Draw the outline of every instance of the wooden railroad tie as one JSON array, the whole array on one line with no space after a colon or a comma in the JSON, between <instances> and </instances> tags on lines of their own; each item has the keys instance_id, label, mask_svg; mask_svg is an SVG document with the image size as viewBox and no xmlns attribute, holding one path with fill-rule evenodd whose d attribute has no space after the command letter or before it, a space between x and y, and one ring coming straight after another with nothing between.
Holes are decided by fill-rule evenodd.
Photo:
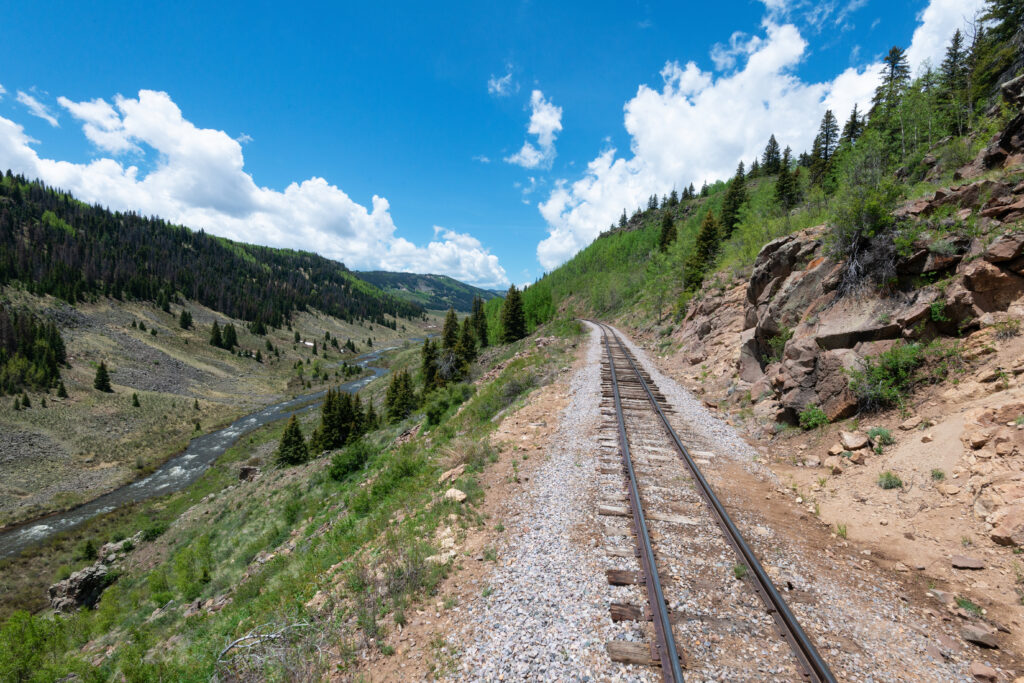
<instances>
[{"instance_id":1,"label":"wooden railroad tie","mask_svg":"<svg viewBox=\"0 0 1024 683\"><path fill-rule=\"evenodd\" d=\"M606 645L606 650L611 660L620 663L647 666L661 666L661 662L652 644L626 641L608 641ZM682 653L678 653L680 664L684 669L688 667L685 657Z\"/></svg>"},{"instance_id":2,"label":"wooden railroad tie","mask_svg":"<svg viewBox=\"0 0 1024 683\"><path fill-rule=\"evenodd\" d=\"M642 572L629 570L607 569L606 576L609 584L617 586L631 585L635 585L644 583Z\"/></svg>"}]
</instances>

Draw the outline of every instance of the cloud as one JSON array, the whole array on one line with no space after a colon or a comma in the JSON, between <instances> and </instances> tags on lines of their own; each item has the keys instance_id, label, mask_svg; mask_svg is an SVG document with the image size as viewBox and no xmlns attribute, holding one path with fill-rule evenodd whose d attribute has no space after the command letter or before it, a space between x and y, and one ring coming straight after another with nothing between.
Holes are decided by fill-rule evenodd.
<instances>
[{"instance_id":1,"label":"cloud","mask_svg":"<svg viewBox=\"0 0 1024 683\"><path fill-rule=\"evenodd\" d=\"M476 155L472 157L473 160L483 164L487 164L491 163L491 159L485 155Z\"/></svg>"},{"instance_id":2,"label":"cloud","mask_svg":"<svg viewBox=\"0 0 1024 683\"><path fill-rule=\"evenodd\" d=\"M912 69L917 73L927 60L935 69L942 61L945 51L954 33L958 28L963 29L967 23L983 10L986 4L985 0L932 0L918 17L920 25L915 29L910 46L907 50L907 57Z\"/></svg>"},{"instance_id":3,"label":"cloud","mask_svg":"<svg viewBox=\"0 0 1024 683\"><path fill-rule=\"evenodd\" d=\"M0 99L2 99L2 97L6 92L6 91L2 85L1 83L0 85Z\"/></svg>"},{"instance_id":4,"label":"cloud","mask_svg":"<svg viewBox=\"0 0 1024 683\"><path fill-rule=\"evenodd\" d=\"M499 286L509 281L497 258L471 236L445 229L424 247L397 235L387 199L374 195L368 208L319 176L290 184L282 191L258 186L245 170L241 143L223 131L199 128L186 119L167 93L142 89L137 98L115 97L113 106L101 99L77 103L60 97L60 105L83 124L83 133L100 150L114 155L130 152L143 158L151 154L152 169L147 174L108 155L82 164L40 157L21 125L0 116L0 166L70 191L83 201L155 216L237 240L314 251L360 269L394 269L439 272L484 286Z\"/></svg>"},{"instance_id":5,"label":"cloud","mask_svg":"<svg viewBox=\"0 0 1024 683\"><path fill-rule=\"evenodd\" d=\"M59 127L58 120L48 109L45 105L40 102L34 97L20 90L17 93L17 101L24 105L32 115L42 119L54 127Z\"/></svg>"},{"instance_id":6,"label":"cloud","mask_svg":"<svg viewBox=\"0 0 1024 683\"><path fill-rule=\"evenodd\" d=\"M641 84L635 96L625 104L624 126L630 137L630 156L619 156L614 148L607 147L588 164L581 178L556 180L547 199L538 205L550 235L537 245L537 258L545 270L553 269L588 244L620 216L624 207L630 213L653 193L660 195L693 182L696 186L732 176L739 160L749 161L759 155L773 133L783 147L790 145L796 153L809 149L825 109L831 109L842 122L855 104L866 111L878 80L881 64L847 68L830 80L809 83L796 77L795 69L806 55L808 44L794 25L777 23L772 20L799 5L787 0L762 0L768 9L761 36L732 35L728 46L716 45L711 55L720 74L701 70L695 63L667 62L661 72L662 82L660 89ZM963 16L971 13L963 8L982 4L979 0L934 0L922 14L908 53L914 66L942 51Z\"/></svg>"},{"instance_id":7,"label":"cloud","mask_svg":"<svg viewBox=\"0 0 1024 683\"><path fill-rule=\"evenodd\" d=\"M530 141L526 141L520 151L515 154L505 158L506 162L518 165L526 168L549 167L556 154L554 144L558 132L562 130L561 118L562 114L562 108L554 105L545 99L541 90L533 90L531 96L531 107L532 111L528 128L528 134L536 136L537 140L537 146L533 145Z\"/></svg>"},{"instance_id":8,"label":"cloud","mask_svg":"<svg viewBox=\"0 0 1024 683\"><path fill-rule=\"evenodd\" d=\"M247 144L253 141L253 137L243 132L239 136L235 138L236 141L243 145Z\"/></svg>"},{"instance_id":9,"label":"cloud","mask_svg":"<svg viewBox=\"0 0 1024 683\"><path fill-rule=\"evenodd\" d=\"M129 139L122 120L120 116L113 106L100 97L91 101L76 103L61 95L56 101L76 119L83 122L83 131L86 136L98 149L116 154L131 152L141 152L140 148Z\"/></svg>"},{"instance_id":10,"label":"cloud","mask_svg":"<svg viewBox=\"0 0 1024 683\"><path fill-rule=\"evenodd\" d=\"M514 84L512 80L513 78L512 69L510 64L507 73L503 76L497 77L492 74L487 83L488 93L499 97L508 95L515 91L518 91L518 84Z\"/></svg>"}]
</instances>

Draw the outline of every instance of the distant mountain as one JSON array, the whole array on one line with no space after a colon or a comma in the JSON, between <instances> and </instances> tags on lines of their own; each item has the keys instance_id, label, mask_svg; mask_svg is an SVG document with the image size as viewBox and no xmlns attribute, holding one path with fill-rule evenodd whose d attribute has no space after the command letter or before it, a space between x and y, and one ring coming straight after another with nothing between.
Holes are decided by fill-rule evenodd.
<instances>
[{"instance_id":1,"label":"distant mountain","mask_svg":"<svg viewBox=\"0 0 1024 683\"><path fill-rule=\"evenodd\" d=\"M441 310L453 307L458 311L470 311L474 297L478 296L485 301L501 296L496 292L472 286L444 275L406 273L382 271L371 271L361 272L355 271L357 276L387 293L430 309Z\"/></svg>"},{"instance_id":2,"label":"distant mountain","mask_svg":"<svg viewBox=\"0 0 1024 683\"><path fill-rule=\"evenodd\" d=\"M424 313L415 300L388 295L357 277L342 264L310 252L271 248L236 242L131 212L114 212L76 200L71 195L8 173L0 178L0 286L16 283L36 295L51 294L73 303L105 296L120 299L151 300L163 307L180 295L230 316L252 322L257 330L263 325L284 326L294 312L311 308L348 321L368 320L385 325L385 315L412 319Z\"/></svg>"}]
</instances>

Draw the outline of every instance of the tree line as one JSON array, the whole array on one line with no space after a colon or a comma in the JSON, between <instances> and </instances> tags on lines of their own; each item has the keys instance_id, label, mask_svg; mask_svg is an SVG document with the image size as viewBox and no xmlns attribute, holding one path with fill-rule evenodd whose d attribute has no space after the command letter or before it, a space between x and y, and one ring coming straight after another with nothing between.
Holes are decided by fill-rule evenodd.
<instances>
[{"instance_id":1,"label":"tree line","mask_svg":"<svg viewBox=\"0 0 1024 683\"><path fill-rule=\"evenodd\" d=\"M42 320L27 310L19 310L0 301L0 394L15 394L26 389L47 390L60 385L60 368L67 363L65 345L57 327L54 323Z\"/></svg>"},{"instance_id":2,"label":"tree line","mask_svg":"<svg viewBox=\"0 0 1024 683\"><path fill-rule=\"evenodd\" d=\"M52 295L73 303L99 297L153 301L166 311L171 300L181 296L233 317L251 322L256 329L268 325L282 328L295 312L313 308L349 322L366 321L391 326L385 315L410 319L424 315L422 307L381 292L353 275L344 265L312 253L238 243L132 212L114 212L78 201L68 194L7 171L0 179L0 285L17 284L31 293Z\"/></svg>"}]
</instances>

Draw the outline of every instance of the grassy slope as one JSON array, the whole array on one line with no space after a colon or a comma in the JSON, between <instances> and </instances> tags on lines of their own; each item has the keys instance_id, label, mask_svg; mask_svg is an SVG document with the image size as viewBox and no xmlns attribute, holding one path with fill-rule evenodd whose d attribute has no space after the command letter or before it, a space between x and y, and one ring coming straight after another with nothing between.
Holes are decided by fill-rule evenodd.
<instances>
[{"instance_id":1,"label":"grassy slope","mask_svg":"<svg viewBox=\"0 0 1024 683\"><path fill-rule=\"evenodd\" d=\"M182 330L177 323L178 305L169 314L141 302L104 301L81 305L71 312L50 297L38 298L8 289L2 295L16 304L73 320L61 330L67 344L70 367L61 371L70 398L61 401L56 395L30 392L31 410L14 411L11 400L0 401L0 426L11 438L0 442L0 454L7 456L4 481L0 481L0 526L79 504L146 473L186 447L189 439L293 393L304 391L294 364L301 361L304 380L321 385L324 379L311 380L318 362L325 368L353 355L322 347L325 330L342 341L351 337L360 352L367 350L368 337L378 346L402 337L421 335L434 320L399 321L397 330L370 324L350 324L315 312L296 314L294 327L305 340L317 339L320 350L315 358L310 347L294 343L293 333L285 329L271 330L265 338L252 335L239 320L234 321L242 348L263 353L263 364L208 345L208 335L214 318L222 324L231 320L197 305L187 304L195 322L192 330ZM104 360L112 371L113 395L95 391L92 386L96 364ZM280 351L280 359L266 352L267 340ZM139 394L140 408L130 405L133 392ZM145 323L147 331L131 327L132 321Z\"/></svg>"},{"instance_id":2,"label":"grassy slope","mask_svg":"<svg viewBox=\"0 0 1024 683\"><path fill-rule=\"evenodd\" d=\"M43 680L75 671L85 678L208 680L215 671L223 675L244 662L217 665L217 655L227 642L263 625L309 624L289 632L282 655L262 662L259 677L323 674L327 654L343 667L354 665L355 652L385 635L389 623L401 622L405 610L430 593L449 568L424 561L437 551L430 543L439 524L453 514L461 526L487 523L475 509L484 494L475 478L496 456L487 437L497 424L492 418L553 376L572 354L568 340L539 353L526 341L488 351L476 374L525 350L492 381L480 386L457 415L453 406L443 422L399 448L392 444L395 436L423 418L419 415L368 436L378 452L363 471L340 483L326 475L327 457L287 470L268 470L256 482L230 487L237 462L267 463L282 426L278 424L259 430L229 452L192 489L121 512L94 525L91 534L128 534L157 522L172 522L166 534L136 549L117 583L106 591L97 609L66 616L19 616L0 632L0 679L22 671ZM439 472L461 462L468 467L453 484L469 496L463 505L440 498ZM233 600L221 611L184 618L183 602L227 594ZM396 364L415 365L413 348L398 354ZM6 576L28 567L10 563L1 569ZM113 646L113 651L94 668L88 663ZM325 605L321 610L305 606L313 599ZM308 416L304 429L308 434L313 416Z\"/></svg>"}]
</instances>

